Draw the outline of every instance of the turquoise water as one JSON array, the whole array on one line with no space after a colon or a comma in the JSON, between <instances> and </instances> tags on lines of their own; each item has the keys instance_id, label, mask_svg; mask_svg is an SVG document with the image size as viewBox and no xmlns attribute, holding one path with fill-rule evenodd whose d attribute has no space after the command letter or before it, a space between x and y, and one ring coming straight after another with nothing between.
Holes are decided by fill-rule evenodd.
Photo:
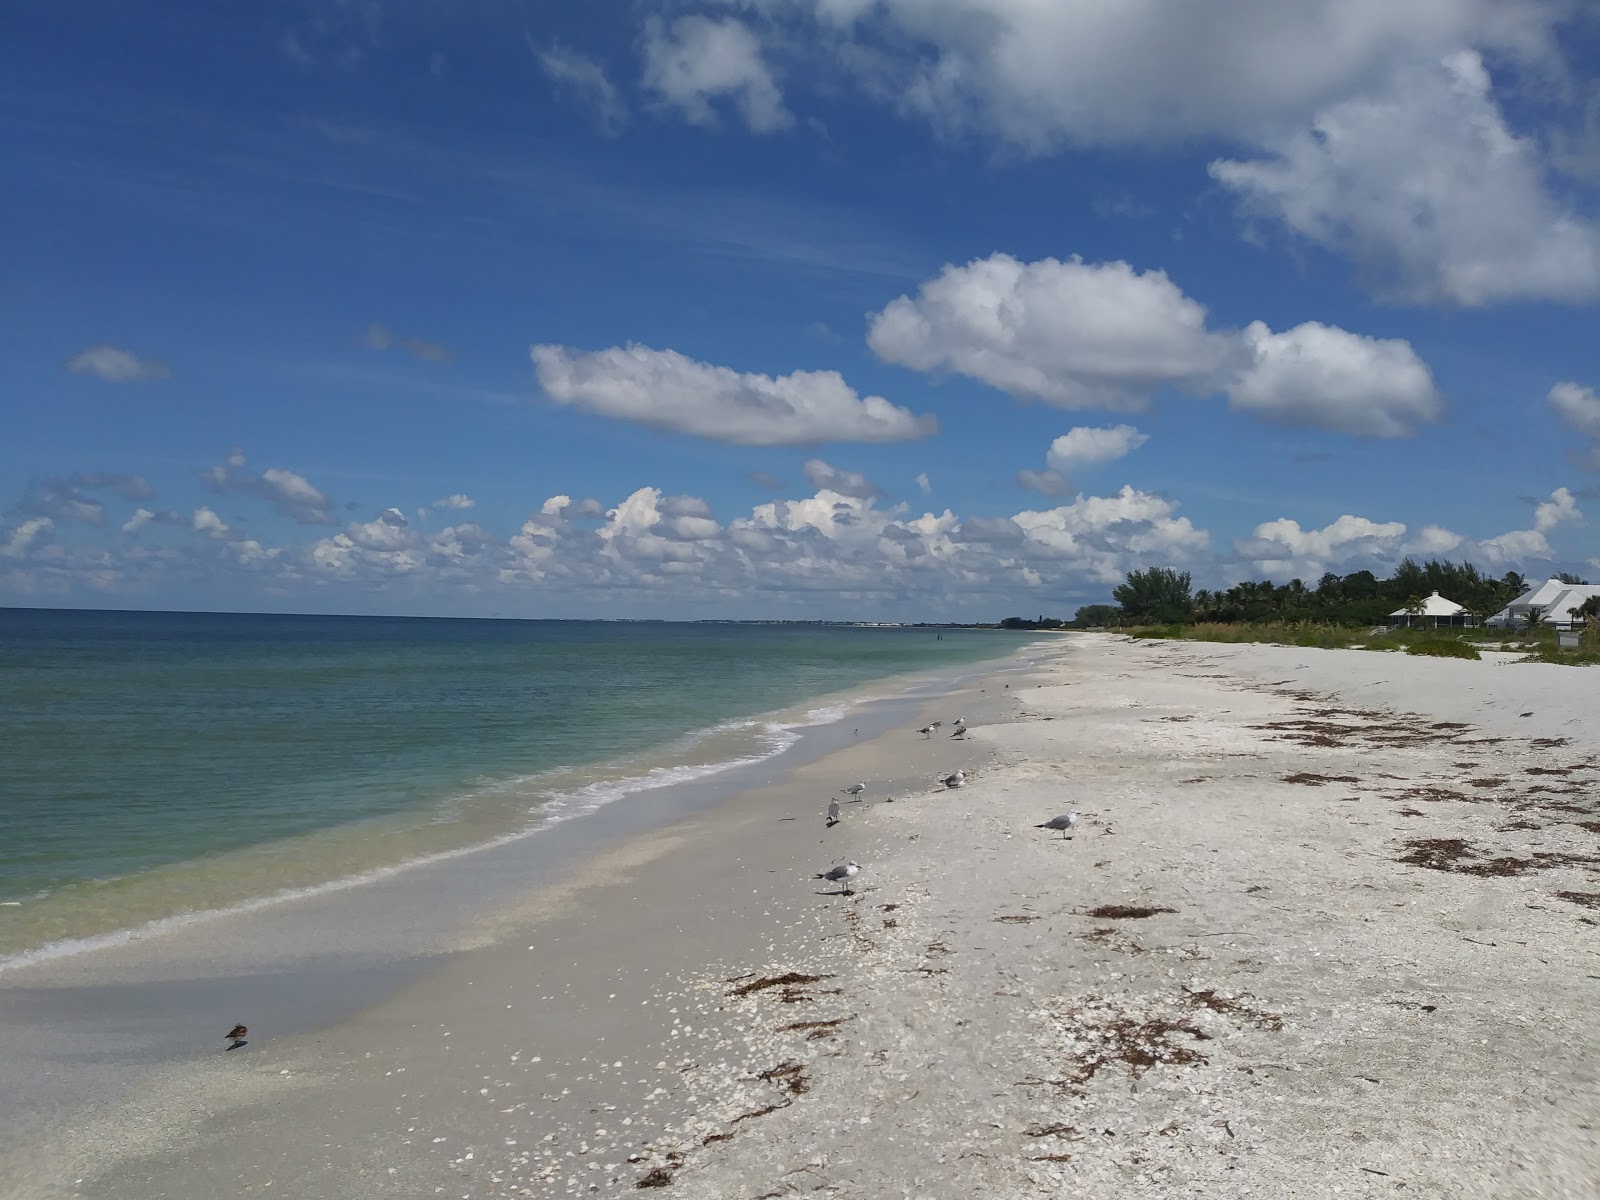
<instances>
[{"instance_id":1,"label":"turquoise water","mask_svg":"<svg viewBox=\"0 0 1600 1200\"><path fill-rule=\"evenodd\" d=\"M1022 642L1001 633L818 627L0 610L0 902L0 954L290 888L490 839L664 783L773 753L827 713L806 713L804 703L893 675L956 667L1015 651Z\"/></svg>"}]
</instances>

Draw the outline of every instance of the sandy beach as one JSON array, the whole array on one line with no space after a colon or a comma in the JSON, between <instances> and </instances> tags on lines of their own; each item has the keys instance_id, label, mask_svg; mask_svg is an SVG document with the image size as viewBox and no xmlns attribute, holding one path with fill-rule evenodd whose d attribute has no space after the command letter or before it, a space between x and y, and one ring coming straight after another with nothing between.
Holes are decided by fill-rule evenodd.
<instances>
[{"instance_id":1,"label":"sandy beach","mask_svg":"<svg viewBox=\"0 0 1600 1200\"><path fill-rule=\"evenodd\" d=\"M255 1025L238 992L195 1037L206 1055L83 1117L73 1109L0 1150L0 1196L17 1197L615 1196L639 1191L696 1198L1058 1196L1592 1197L1600 1187L1600 855L1600 677L1579 669L1264 646L1132 641L1108 635L1065 635L1034 654L1034 668L984 670L889 728L866 727L769 780L744 780L716 803L632 836L590 840L543 883L457 931L379 999L288 1036L254 1029L246 1047L224 1054L221 1036L236 1019ZM21 981L40 1009L83 967ZM844 860L862 864L852 894L812 876ZM828 796L860 779L868 788L826 827ZM1034 826L1073 809L1082 815L1070 838ZM970 774L959 790L936 783L957 768Z\"/></svg>"}]
</instances>

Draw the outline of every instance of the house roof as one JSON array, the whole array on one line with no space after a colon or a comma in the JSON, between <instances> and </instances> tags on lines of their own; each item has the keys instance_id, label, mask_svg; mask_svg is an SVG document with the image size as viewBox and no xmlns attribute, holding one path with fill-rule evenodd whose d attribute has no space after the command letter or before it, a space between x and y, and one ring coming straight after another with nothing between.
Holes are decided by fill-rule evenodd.
<instances>
[{"instance_id":1,"label":"house roof","mask_svg":"<svg viewBox=\"0 0 1600 1200\"><path fill-rule=\"evenodd\" d=\"M1443 617L1460 615L1464 610L1464 606L1441 596L1435 591L1423 601L1423 611L1418 615L1426 617ZM1403 606L1390 615L1398 617L1410 615Z\"/></svg>"},{"instance_id":2,"label":"house roof","mask_svg":"<svg viewBox=\"0 0 1600 1200\"><path fill-rule=\"evenodd\" d=\"M1567 584L1558 579L1552 578L1527 591L1489 620L1494 623L1503 623L1535 607L1540 608L1543 622L1566 624L1570 619L1569 609L1579 606L1591 596L1600 595L1600 586Z\"/></svg>"}]
</instances>

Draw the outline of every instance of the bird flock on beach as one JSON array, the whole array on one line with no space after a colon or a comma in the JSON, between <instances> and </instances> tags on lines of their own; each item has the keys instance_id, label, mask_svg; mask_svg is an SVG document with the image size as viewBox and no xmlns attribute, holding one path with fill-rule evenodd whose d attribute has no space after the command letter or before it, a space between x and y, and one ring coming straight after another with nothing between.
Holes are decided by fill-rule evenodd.
<instances>
[{"instance_id":1,"label":"bird flock on beach","mask_svg":"<svg viewBox=\"0 0 1600 1200\"><path fill-rule=\"evenodd\" d=\"M841 884L841 895L854 895L853 882L861 872L860 864L850 861L815 874L814 879ZM1080 818L1079 812L1071 811L1034 825L1035 828L1061 833L1063 840L1070 840ZM963 768L939 778L937 783L948 790L964 787L969 777ZM866 781L859 781L839 789L839 793L859 802L867 789ZM830 828L840 822L840 803L837 797L831 797L827 806L826 826ZM958 716L952 723L952 738L964 740L968 730L964 717ZM915 730L927 740L943 727L944 721L935 720ZM886 797L891 803L894 797Z\"/></svg>"}]
</instances>

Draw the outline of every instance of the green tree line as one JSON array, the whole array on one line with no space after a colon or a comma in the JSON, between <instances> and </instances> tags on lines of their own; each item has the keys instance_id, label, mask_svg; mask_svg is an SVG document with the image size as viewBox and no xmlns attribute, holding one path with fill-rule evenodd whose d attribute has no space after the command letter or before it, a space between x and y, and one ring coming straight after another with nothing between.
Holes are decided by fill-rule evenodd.
<instances>
[{"instance_id":1,"label":"green tree line","mask_svg":"<svg viewBox=\"0 0 1600 1200\"><path fill-rule=\"evenodd\" d=\"M1131 572L1113 592L1115 605L1091 605L1080 608L1070 624L1075 627L1127 624L1219 623L1313 621L1356 627L1385 623L1393 612L1419 602L1433 591L1464 606L1479 622L1503 608L1528 588L1523 576L1513 571L1497 577L1484 573L1473 564L1436 560L1420 563L1407 558L1385 579L1365 570L1345 575L1326 573L1313 584L1297 578L1278 585L1269 580L1240 582L1224 590L1192 589L1191 574L1164 567ZM1567 582L1582 582L1574 577L1561 576Z\"/></svg>"}]
</instances>

